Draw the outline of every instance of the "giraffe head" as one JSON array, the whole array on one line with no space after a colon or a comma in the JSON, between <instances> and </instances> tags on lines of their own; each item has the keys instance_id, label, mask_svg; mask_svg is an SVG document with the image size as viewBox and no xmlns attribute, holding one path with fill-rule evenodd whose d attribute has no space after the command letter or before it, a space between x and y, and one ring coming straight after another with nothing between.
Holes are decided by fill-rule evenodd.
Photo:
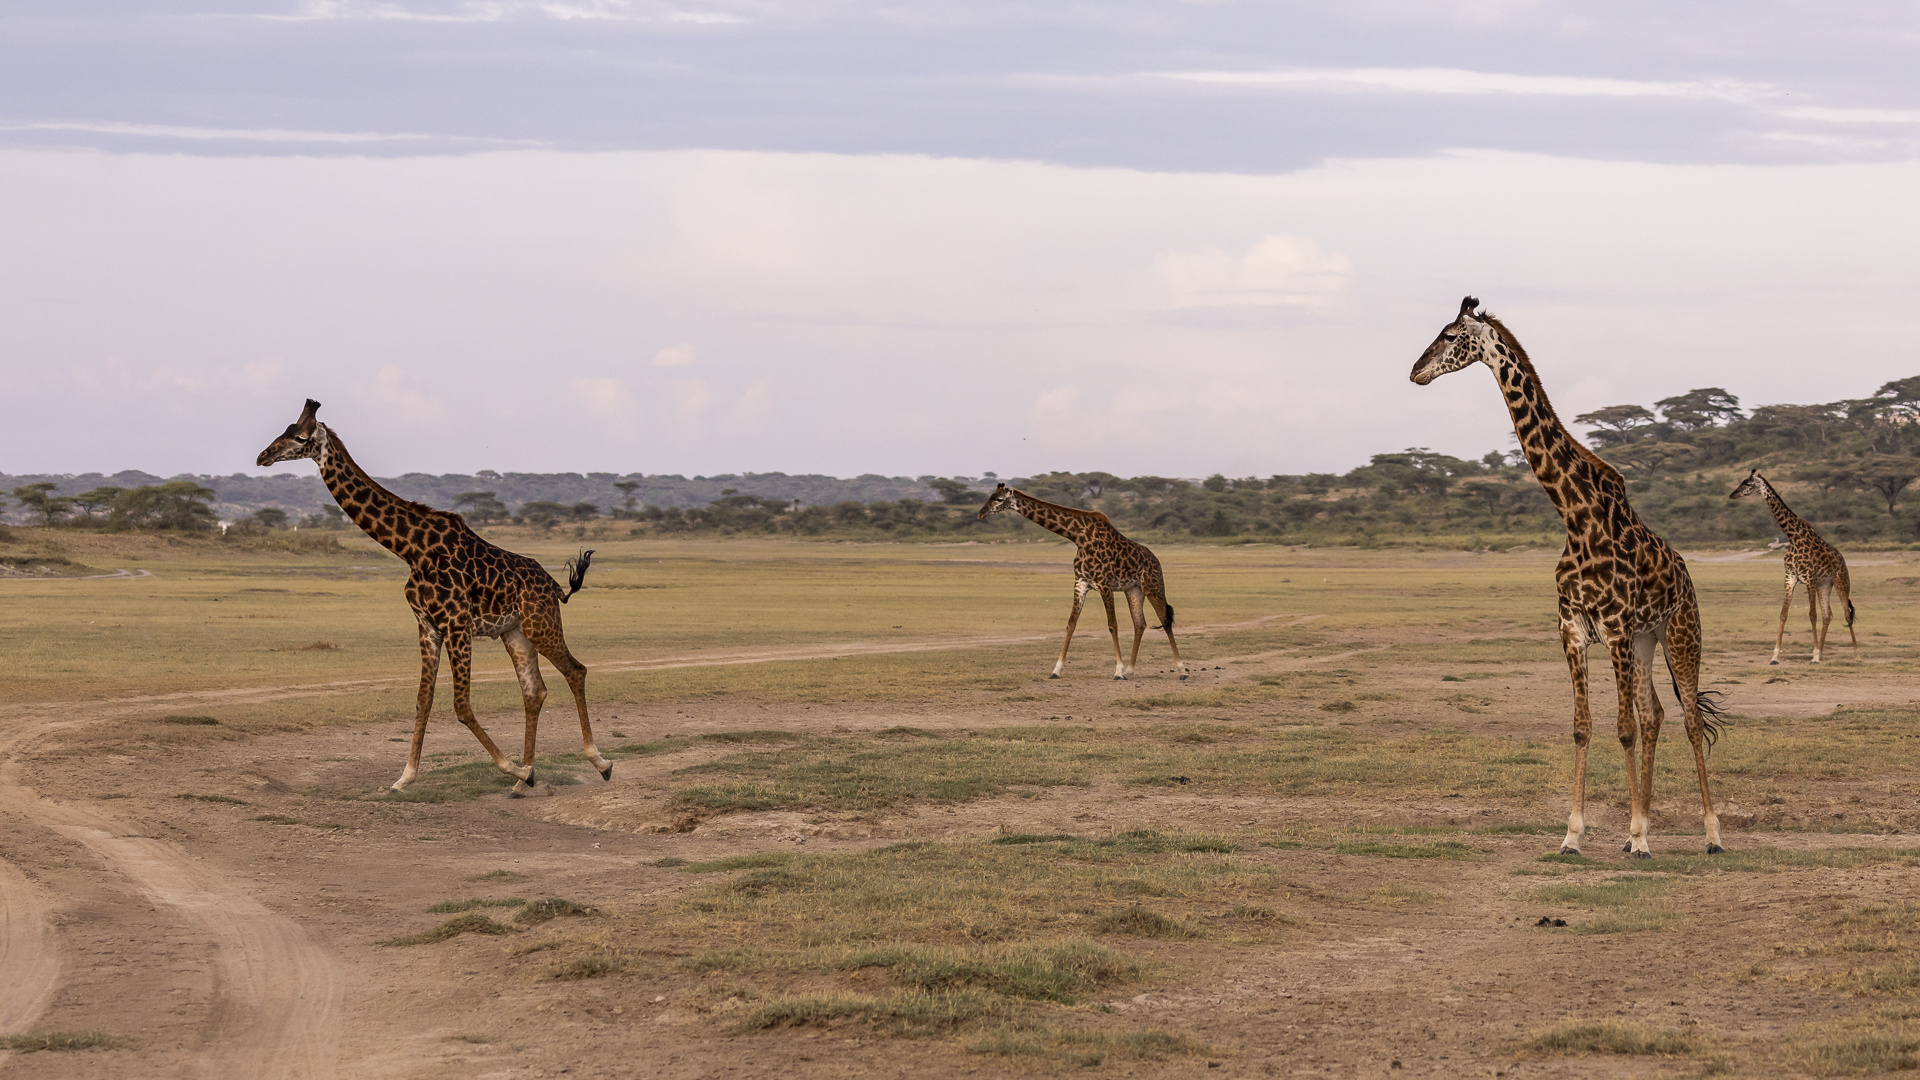
<instances>
[{"instance_id":1,"label":"giraffe head","mask_svg":"<svg viewBox=\"0 0 1920 1080\"><path fill-rule=\"evenodd\" d=\"M287 427L286 431L259 454L256 464L262 468L279 462L303 458L318 460L324 441L324 428L317 422L316 415L320 403L308 398L298 420Z\"/></svg>"},{"instance_id":2,"label":"giraffe head","mask_svg":"<svg viewBox=\"0 0 1920 1080\"><path fill-rule=\"evenodd\" d=\"M1770 490L1770 486L1767 480L1754 469L1729 495L1729 499L1735 499L1753 496L1759 496L1764 497Z\"/></svg>"},{"instance_id":3,"label":"giraffe head","mask_svg":"<svg viewBox=\"0 0 1920 1080\"><path fill-rule=\"evenodd\" d=\"M1496 350L1498 336L1490 315L1476 314L1475 309L1480 304L1476 298L1469 296L1463 299L1458 316L1444 328L1414 366L1410 378L1416 384L1425 385L1442 375L1456 371L1475 362L1491 363Z\"/></svg>"},{"instance_id":4,"label":"giraffe head","mask_svg":"<svg viewBox=\"0 0 1920 1080\"><path fill-rule=\"evenodd\" d=\"M977 520L982 520L991 514L1014 508L1014 491L1004 483L999 483L977 514Z\"/></svg>"}]
</instances>

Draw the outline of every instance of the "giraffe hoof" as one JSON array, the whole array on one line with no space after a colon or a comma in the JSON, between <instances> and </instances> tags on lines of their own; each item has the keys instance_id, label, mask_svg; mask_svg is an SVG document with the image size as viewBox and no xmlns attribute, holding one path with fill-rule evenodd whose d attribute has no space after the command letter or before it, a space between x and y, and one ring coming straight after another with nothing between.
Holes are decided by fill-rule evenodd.
<instances>
[{"instance_id":1,"label":"giraffe hoof","mask_svg":"<svg viewBox=\"0 0 1920 1080\"><path fill-rule=\"evenodd\" d=\"M1188 679L1188 675L1183 673L1178 676L1180 681L1184 681Z\"/></svg>"},{"instance_id":2,"label":"giraffe hoof","mask_svg":"<svg viewBox=\"0 0 1920 1080\"><path fill-rule=\"evenodd\" d=\"M1631 853L1633 852L1631 841L1624 844L1621 850L1626 853Z\"/></svg>"},{"instance_id":3,"label":"giraffe hoof","mask_svg":"<svg viewBox=\"0 0 1920 1080\"><path fill-rule=\"evenodd\" d=\"M1769 666L1778 666L1779 662L1780 661L1774 660L1769 661Z\"/></svg>"},{"instance_id":4,"label":"giraffe hoof","mask_svg":"<svg viewBox=\"0 0 1920 1080\"><path fill-rule=\"evenodd\" d=\"M612 764L608 764L605 768L599 771L603 781L610 781L613 768Z\"/></svg>"},{"instance_id":5,"label":"giraffe hoof","mask_svg":"<svg viewBox=\"0 0 1920 1080\"><path fill-rule=\"evenodd\" d=\"M1653 857L1650 851L1632 852L1631 858L1640 860L1649 860Z\"/></svg>"},{"instance_id":6,"label":"giraffe hoof","mask_svg":"<svg viewBox=\"0 0 1920 1080\"><path fill-rule=\"evenodd\" d=\"M1573 855L1577 856L1581 854L1580 849L1569 847L1563 845L1559 850L1559 854L1564 855Z\"/></svg>"},{"instance_id":7,"label":"giraffe hoof","mask_svg":"<svg viewBox=\"0 0 1920 1080\"><path fill-rule=\"evenodd\" d=\"M1712 855L1724 853L1725 849L1717 844L1709 844L1706 849L1706 854Z\"/></svg>"},{"instance_id":8,"label":"giraffe hoof","mask_svg":"<svg viewBox=\"0 0 1920 1080\"><path fill-rule=\"evenodd\" d=\"M1061 676L1057 673L1052 673L1047 677L1051 680L1058 680Z\"/></svg>"}]
</instances>

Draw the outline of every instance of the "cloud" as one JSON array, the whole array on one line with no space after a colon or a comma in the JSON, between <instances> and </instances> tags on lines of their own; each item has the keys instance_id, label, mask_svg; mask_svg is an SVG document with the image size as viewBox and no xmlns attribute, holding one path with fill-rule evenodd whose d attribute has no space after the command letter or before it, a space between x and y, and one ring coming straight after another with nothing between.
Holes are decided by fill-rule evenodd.
<instances>
[{"instance_id":1,"label":"cloud","mask_svg":"<svg viewBox=\"0 0 1920 1080\"><path fill-rule=\"evenodd\" d=\"M234 140L289 143L373 143L419 141L423 140L476 142L497 145L537 145L525 141L409 133L351 132L331 132L289 129L239 129L129 123L106 121L43 121L19 124L0 124L0 131L31 132L42 131L49 132L64 131L194 140Z\"/></svg>"},{"instance_id":2,"label":"cloud","mask_svg":"<svg viewBox=\"0 0 1920 1080\"><path fill-rule=\"evenodd\" d=\"M306 0L295 14L256 14L257 19L290 22L343 21L449 23L496 23L538 18L564 21L657 22L675 24L710 25L745 23L752 20L723 12L670 10L662 12L643 10L627 0L457 0L451 3L402 3L361 0Z\"/></svg>"},{"instance_id":3,"label":"cloud","mask_svg":"<svg viewBox=\"0 0 1920 1080\"><path fill-rule=\"evenodd\" d=\"M1275 233L1264 238L1238 256L1215 248L1170 251L1156 258L1155 269L1173 307L1228 307L1296 305L1325 305L1344 290L1353 272L1350 260L1343 254L1327 251L1310 239Z\"/></svg>"},{"instance_id":4,"label":"cloud","mask_svg":"<svg viewBox=\"0 0 1920 1080\"><path fill-rule=\"evenodd\" d=\"M1255 71L1201 71L1148 73L1153 78L1227 86L1332 92L1372 91L1434 95L1502 95L1605 98L1679 98L1746 103L1779 96L1782 92L1772 84L1719 79L1683 81L1647 81L1598 77L1526 75L1447 68L1350 68Z\"/></svg>"},{"instance_id":5,"label":"cloud","mask_svg":"<svg viewBox=\"0 0 1920 1080\"><path fill-rule=\"evenodd\" d=\"M1800 119L1836 123L1913 124L1920 123L1920 110L1902 109L1827 107L1792 107L1777 110L1777 115L1789 119Z\"/></svg>"},{"instance_id":6,"label":"cloud","mask_svg":"<svg viewBox=\"0 0 1920 1080\"><path fill-rule=\"evenodd\" d=\"M415 387L417 380L411 379L397 366L389 364L380 367L369 384L363 389L359 396L385 407L387 411L408 424L425 426L439 423L444 411L438 400Z\"/></svg>"},{"instance_id":7,"label":"cloud","mask_svg":"<svg viewBox=\"0 0 1920 1080\"><path fill-rule=\"evenodd\" d=\"M624 421L633 419L639 413L636 404L623 381L610 378L577 378L570 381L574 395L581 403L589 415L605 420Z\"/></svg>"},{"instance_id":8,"label":"cloud","mask_svg":"<svg viewBox=\"0 0 1920 1080\"><path fill-rule=\"evenodd\" d=\"M654 356L653 363L654 367L679 367L693 365L696 361L696 354L692 344L681 344L660 349Z\"/></svg>"}]
</instances>

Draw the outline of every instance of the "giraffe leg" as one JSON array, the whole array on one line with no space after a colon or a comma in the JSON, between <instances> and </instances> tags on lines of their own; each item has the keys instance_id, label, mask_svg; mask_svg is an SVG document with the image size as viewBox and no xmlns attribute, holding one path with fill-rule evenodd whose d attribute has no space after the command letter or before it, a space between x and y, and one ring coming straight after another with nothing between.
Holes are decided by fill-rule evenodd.
<instances>
[{"instance_id":1,"label":"giraffe leg","mask_svg":"<svg viewBox=\"0 0 1920 1080\"><path fill-rule=\"evenodd\" d=\"M1625 849L1635 858L1651 858L1646 836L1647 828L1646 807L1641 795L1636 745L1639 740L1641 710L1639 706L1642 681L1636 677L1634 640L1620 633L1609 644L1619 703L1617 734L1623 751L1630 810L1629 836Z\"/></svg>"},{"instance_id":2,"label":"giraffe leg","mask_svg":"<svg viewBox=\"0 0 1920 1080\"><path fill-rule=\"evenodd\" d=\"M401 775L391 786L390 790L400 792L416 778L423 748L425 732L433 701L442 644L442 635L428 630L426 623L421 622L419 628L421 655L421 675L417 698L416 722L406 763Z\"/></svg>"},{"instance_id":3,"label":"giraffe leg","mask_svg":"<svg viewBox=\"0 0 1920 1080\"><path fill-rule=\"evenodd\" d=\"M1705 756L1707 728L1699 703L1699 668L1701 649L1697 612L1689 619L1684 613L1671 624L1665 646L1665 653L1683 714L1686 730L1693 752L1701 795L1707 855L1724 852L1717 817L1713 808Z\"/></svg>"},{"instance_id":4,"label":"giraffe leg","mask_svg":"<svg viewBox=\"0 0 1920 1080\"><path fill-rule=\"evenodd\" d=\"M1832 602L1834 587L1830 581L1822 587L1817 586L1811 591L1819 598L1820 624L1815 646L1815 662L1822 662L1825 646L1833 614Z\"/></svg>"},{"instance_id":5,"label":"giraffe leg","mask_svg":"<svg viewBox=\"0 0 1920 1080\"><path fill-rule=\"evenodd\" d=\"M535 777L531 759L517 767L503 754L478 722L471 705L471 660L472 634L468 628L457 627L447 634L447 652L453 671L455 713L477 738L497 769L519 780L509 793L511 798L533 790Z\"/></svg>"},{"instance_id":6,"label":"giraffe leg","mask_svg":"<svg viewBox=\"0 0 1920 1080\"><path fill-rule=\"evenodd\" d=\"M1843 564L1836 580L1836 587L1845 616L1846 627L1849 633L1853 655L1857 661L1858 653L1857 636L1854 625L1854 617L1850 597L1850 583Z\"/></svg>"},{"instance_id":7,"label":"giraffe leg","mask_svg":"<svg viewBox=\"0 0 1920 1080\"><path fill-rule=\"evenodd\" d=\"M517 627L502 634L502 642L510 656L522 693L526 719L525 735L522 761L528 763L534 761L537 751L537 730L538 720L546 698L546 688L540 671L538 656L533 645Z\"/></svg>"},{"instance_id":8,"label":"giraffe leg","mask_svg":"<svg viewBox=\"0 0 1920 1080\"><path fill-rule=\"evenodd\" d=\"M1583 805L1588 753L1592 728L1588 694L1588 668L1584 628L1572 619L1568 606L1563 601L1561 633L1574 691L1574 728L1575 760L1570 812L1566 837L1560 849L1562 854L1579 854L1584 833Z\"/></svg>"},{"instance_id":9,"label":"giraffe leg","mask_svg":"<svg viewBox=\"0 0 1920 1080\"><path fill-rule=\"evenodd\" d=\"M1074 599L1061 650L1049 679L1056 679L1060 678L1075 629L1082 610L1085 595L1091 584L1083 580L1076 580Z\"/></svg>"},{"instance_id":10,"label":"giraffe leg","mask_svg":"<svg viewBox=\"0 0 1920 1080\"><path fill-rule=\"evenodd\" d=\"M1109 632L1115 649L1116 663L1113 680L1123 680L1129 671L1124 659L1119 639L1116 612L1112 592L1101 588L1100 593L1105 607Z\"/></svg>"},{"instance_id":11,"label":"giraffe leg","mask_svg":"<svg viewBox=\"0 0 1920 1080\"><path fill-rule=\"evenodd\" d=\"M1188 671L1181 657L1174 637L1172 621L1173 617L1171 605L1166 602L1163 588L1156 582L1146 590L1146 598L1162 621L1160 628L1164 629L1175 660L1180 679L1185 680L1188 676Z\"/></svg>"},{"instance_id":12,"label":"giraffe leg","mask_svg":"<svg viewBox=\"0 0 1920 1080\"><path fill-rule=\"evenodd\" d=\"M1809 607L1810 633L1814 640L1813 664L1822 662L1820 646L1821 642L1819 630L1819 588L1816 582L1808 582L1807 596Z\"/></svg>"},{"instance_id":13,"label":"giraffe leg","mask_svg":"<svg viewBox=\"0 0 1920 1080\"><path fill-rule=\"evenodd\" d=\"M1785 580L1785 590L1774 652L1769 665L1778 665L1784 638L1784 630L1790 611L1792 597L1796 582L1793 574L1789 572Z\"/></svg>"},{"instance_id":14,"label":"giraffe leg","mask_svg":"<svg viewBox=\"0 0 1920 1080\"><path fill-rule=\"evenodd\" d=\"M1633 644L1633 675L1636 688L1635 706L1639 721L1640 776L1637 789L1644 826L1641 833L1643 848L1650 855L1650 834L1654 763L1664 713L1652 685L1652 664L1656 639L1651 633L1636 637Z\"/></svg>"},{"instance_id":15,"label":"giraffe leg","mask_svg":"<svg viewBox=\"0 0 1920 1080\"><path fill-rule=\"evenodd\" d=\"M1146 627L1143 591L1139 586L1134 586L1125 591L1134 631L1133 644L1131 654L1127 664L1126 672L1130 676L1137 667L1138 655Z\"/></svg>"},{"instance_id":16,"label":"giraffe leg","mask_svg":"<svg viewBox=\"0 0 1920 1080\"><path fill-rule=\"evenodd\" d=\"M575 701L581 725L584 755L605 780L610 780L613 764L598 753L593 733L585 693L586 667L573 656L567 646L560 628L558 612L554 610L550 623L543 623L536 628L540 633L534 644L540 653L555 665L556 669L567 682Z\"/></svg>"}]
</instances>

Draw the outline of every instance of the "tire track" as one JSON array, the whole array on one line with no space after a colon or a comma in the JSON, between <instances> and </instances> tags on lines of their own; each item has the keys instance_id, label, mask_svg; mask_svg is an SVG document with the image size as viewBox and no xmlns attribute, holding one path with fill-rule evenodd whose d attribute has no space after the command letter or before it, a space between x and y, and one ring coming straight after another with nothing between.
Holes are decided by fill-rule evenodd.
<instances>
[{"instance_id":1,"label":"tire track","mask_svg":"<svg viewBox=\"0 0 1920 1080\"><path fill-rule=\"evenodd\" d=\"M292 1080L315 1080L335 1075L340 1007L345 985L336 960L296 922L269 910L250 895L226 883L219 869L197 863L172 843L127 833L126 825L98 810L45 798L21 781L17 748L58 731L98 722L103 716L19 724L0 737L0 809L84 847L127 881L131 889L157 906L167 907L213 942L216 958L215 1003L208 1021L206 1053L196 1056L194 1074L215 1078L242 1076ZM39 893L13 866L0 866L0 900L5 904L0 933L0 1019L11 1020L10 1031L33 1022L51 1001L64 963Z\"/></svg>"}]
</instances>

